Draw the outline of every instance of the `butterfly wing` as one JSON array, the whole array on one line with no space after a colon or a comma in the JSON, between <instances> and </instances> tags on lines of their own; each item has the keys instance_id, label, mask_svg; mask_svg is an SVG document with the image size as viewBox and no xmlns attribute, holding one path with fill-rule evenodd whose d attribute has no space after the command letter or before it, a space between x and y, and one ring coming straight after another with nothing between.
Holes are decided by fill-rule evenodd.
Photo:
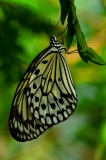
<instances>
[{"instance_id":1,"label":"butterfly wing","mask_svg":"<svg viewBox=\"0 0 106 160\"><path fill-rule=\"evenodd\" d=\"M40 135L45 131L52 126L65 120L72 114L76 107L77 102L77 98L75 90L70 71L65 58L63 54L59 54L55 53L54 48L50 48L48 47L36 57L27 70L25 74L16 91L14 98L10 115L9 127L12 135L16 140L21 141L26 141L37 138Z\"/></svg>"},{"instance_id":2,"label":"butterfly wing","mask_svg":"<svg viewBox=\"0 0 106 160\"><path fill-rule=\"evenodd\" d=\"M49 127L45 125L36 118L31 113L31 107L32 103L30 101L31 94L33 98L33 92L28 96L29 91L30 93L30 87L32 83L34 88L36 88L36 87L33 82L31 82L35 74L37 78L37 76L39 73L39 72L36 68L39 64L39 63L43 64L41 66L42 73L45 69L43 65L45 62L43 61L44 57L45 57L50 54L50 47L48 47L39 54L32 62L29 66L25 73L16 90L12 104L12 105L9 118L9 128L10 132L14 139L15 139L18 141L25 141L30 140L36 138ZM39 75L37 79L36 78L36 82L38 85L37 89L38 88L40 84L39 77ZM48 58L50 58L49 56ZM37 102L37 99L36 100Z\"/></svg>"}]
</instances>

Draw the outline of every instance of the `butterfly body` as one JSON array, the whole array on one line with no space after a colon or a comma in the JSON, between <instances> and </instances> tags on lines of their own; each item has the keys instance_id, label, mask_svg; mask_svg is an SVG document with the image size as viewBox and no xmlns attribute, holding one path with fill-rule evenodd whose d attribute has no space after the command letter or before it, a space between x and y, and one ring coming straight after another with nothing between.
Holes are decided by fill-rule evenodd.
<instances>
[{"instance_id":1,"label":"butterfly body","mask_svg":"<svg viewBox=\"0 0 106 160\"><path fill-rule=\"evenodd\" d=\"M52 36L50 38L50 46L45 49L39 54L35 58L31 63L25 73L16 90L13 101L9 119L9 127L11 135L18 141L22 142L24 141L28 141L36 138L48 129L54 125L55 125L65 120L75 111L77 103L77 97L70 71L65 58L63 54L63 51L67 52L67 48L63 47L61 42L57 41L56 37Z\"/></svg>"}]
</instances>

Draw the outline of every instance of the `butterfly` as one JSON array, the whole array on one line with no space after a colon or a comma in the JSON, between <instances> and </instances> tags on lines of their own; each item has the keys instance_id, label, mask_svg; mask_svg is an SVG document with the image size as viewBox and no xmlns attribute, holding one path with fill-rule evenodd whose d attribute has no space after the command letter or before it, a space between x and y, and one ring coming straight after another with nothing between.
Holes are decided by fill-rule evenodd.
<instances>
[{"instance_id":1,"label":"butterfly","mask_svg":"<svg viewBox=\"0 0 106 160\"><path fill-rule=\"evenodd\" d=\"M22 142L29 141L38 137L48 129L54 125L55 125L65 120L75 111L77 104L77 96L70 71L65 57L63 53L63 51L68 52L66 48L62 46L64 42L59 42L55 36L51 36L50 39L50 45L35 57L35 58L31 63L25 73L16 90L13 100L9 118L9 129L12 136L15 140Z\"/></svg>"}]
</instances>

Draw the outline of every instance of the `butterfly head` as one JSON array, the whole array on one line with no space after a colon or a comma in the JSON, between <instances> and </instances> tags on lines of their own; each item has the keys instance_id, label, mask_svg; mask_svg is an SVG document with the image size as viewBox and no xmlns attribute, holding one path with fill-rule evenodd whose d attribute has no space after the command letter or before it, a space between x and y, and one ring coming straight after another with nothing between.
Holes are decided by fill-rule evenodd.
<instances>
[{"instance_id":1,"label":"butterfly head","mask_svg":"<svg viewBox=\"0 0 106 160\"><path fill-rule=\"evenodd\" d=\"M59 42L55 36L51 36L50 39L50 45L51 47L55 47L56 51L56 53L62 53L63 50L68 53L68 50L64 47L62 47L62 44L64 44L63 39L62 42Z\"/></svg>"},{"instance_id":2,"label":"butterfly head","mask_svg":"<svg viewBox=\"0 0 106 160\"><path fill-rule=\"evenodd\" d=\"M50 46L56 47L57 48L61 48L62 44L63 43L59 42L55 36L51 36L50 39Z\"/></svg>"}]
</instances>

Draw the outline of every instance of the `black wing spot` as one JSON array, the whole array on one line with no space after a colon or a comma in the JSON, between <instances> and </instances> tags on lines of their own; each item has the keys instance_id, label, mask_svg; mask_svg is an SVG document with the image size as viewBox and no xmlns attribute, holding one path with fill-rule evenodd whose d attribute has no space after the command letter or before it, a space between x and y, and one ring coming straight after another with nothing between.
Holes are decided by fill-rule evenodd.
<instances>
[{"instance_id":1,"label":"black wing spot","mask_svg":"<svg viewBox=\"0 0 106 160\"><path fill-rule=\"evenodd\" d=\"M40 71L39 69L36 69L34 74L38 75Z\"/></svg>"},{"instance_id":2,"label":"black wing spot","mask_svg":"<svg viewBox=\"0 0 106 160\"><path fill-rule=\"evenodd\" d=\"M51 108L54 109L55 109L56 105L55 107L55 103L51 103Z\"/></svg>"},{"instance_id":3,"label":"black wing spot","mask_svg":"<svg viewBox=\"0 0 106 160\"><path fill-rule=\"evenodd\" d=\"M50 77L49 82L52 82L52 79Z\"/></svg>"},{"instance_id":4,"label":"black wing spot","mask_svg":"<svg viewBox=\"0 0 106 160\"><path fill-rule=\"evenodd\" d=\"M27 89L29 88L25 88L24 87L23 94L26 94L27 91L31 92Z\"/></svg>"},{"instance_id":5,"label":"black wing spot","mask_svg":"<svg viewBox=\"0 0 106 160\"><path fill-rule=\"evenodd\" d=\"M35 99L36 103L37 102L39 101L39 97L36 96Z\"/></svg>"},{"instance_id":6,"label":"black wing spot","mask_svg":"<svg viewBox=\"0 0 106 160\"><path fill-rule=\"evenodd\" d=\"M61 78L58 78L58 81L61 81Z\"/></svg>"},{"instance_id":7,"label":"black wing spot","mask_svg":"<svg viewBox=\"0 0 106 160\"><path fill-rule=\"evenodd\" d=\"M42 61L43 64L45 64L49 61L47 60Z\"/></svg>"},{"instance_id":8,"label":"black wing spot","mask_svg":"<svg viewBox=\"0 0 106 160\"><path fill-rule=\"evenodd\" d=\"M31 93L29 92L31 92L31 88L29 86L27 89L27 92Z\"/></svg>"},{"instance_id":9,"label":"black wing spot","mask_svg":"<svg viewBox=\"0 0 106 160\"><path fill-rule=\"evenodd\" d=\"M32 93L28 95L30 96L28 97L31 97L32 100L34 94Z\"/></svg>"},{"instance_id":10,"label":"black wing spot","mask_svg":"<svg viewBox=\"0 0 106 160\"><path fill-rule=\"evenodd\" d=\"M63 99L59 99L59 103L61 104L65 104L64 103Z\"/></svg>"},{"instance_id":11,"label":"black wing spot","mask_svg":"<svg viewBox=\"0 0 106 160\"><path fill-rule=\"evenodd\" d=\"M46 105L44 104L41 105L41 106L44 111L46 109Z\"/></svg>"},{"instance_id":12,"label":"black wing spot","mask_svg":"<svg viewBox=\"0 0 106 160\"><path fill-rule=\"evenodd\" d=\"M35 90L37 87L37 86L34 82L33 87Z\"/></svg>"},{"instance_id":13,"label":"black wing spot","mask_svg":"<svg viewBox=\"0 0 106 160\"><path fill-rule=\"evenodd\" d=\"M33 103L30 103L30 107L34 107Z\"/></svg>"}]
</instances>

